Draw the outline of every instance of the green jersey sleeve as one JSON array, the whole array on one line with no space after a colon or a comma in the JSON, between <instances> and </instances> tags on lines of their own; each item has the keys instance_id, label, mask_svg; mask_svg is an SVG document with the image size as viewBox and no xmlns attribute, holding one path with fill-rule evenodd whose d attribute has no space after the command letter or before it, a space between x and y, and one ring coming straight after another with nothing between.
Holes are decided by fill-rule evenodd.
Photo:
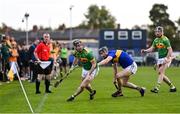
<instances>
[{"instance_id":1,"label":"green jersey sleeve","mask_svg":"<svg viewBox=\"0 0 180 114\"><path fill-rule=\"evenodd\" d=\"M94 58L93 54L89 52L87 55L87 59L90 61L94 59Z\"/></svg>"},{"instance_id":2,"label":"green jersey sleeve","mask_svg":"<svg viewBox=\"0 0 180 114\"><path fill-rule=\"evenodd\" d=\"M155 39L152 44L152 47L156 48L156 39Z\"/></svg>"},{"instance_id":3,"label":"green jersey sleeve","mask_svg":"<svg viewBox=\"0 0 180 114\"><path fill-rule=\"evenodd\" d=\"M167 48L170 47L171 47L171 46L170 42L168 38L167 37L164 41L164 43Z\"/></svg>"}]
</instances>

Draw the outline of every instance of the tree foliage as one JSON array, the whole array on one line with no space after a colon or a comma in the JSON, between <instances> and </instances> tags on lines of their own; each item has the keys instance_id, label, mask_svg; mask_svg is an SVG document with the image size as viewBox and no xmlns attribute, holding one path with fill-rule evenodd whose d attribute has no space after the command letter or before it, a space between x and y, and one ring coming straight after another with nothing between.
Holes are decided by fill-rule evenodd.
<instances>
[{"instance_id":1,"label":"tree foliage","mask_svg":"<svg viewBox=\"0 0 180 114\"><path fill-rule=\"evenodd\" d=\"M115 28L115 24L116 20L114 16L112 16L110 12L107 10L105 6L101 6L100 8L96 5L91 5L88 9L87 15L86 13L85 16L86 20L85 20L78 26L81 28L90 28L94 29L109 28Z\"/></svg>"},{"instance_id":2,"label":"tree foliage","mask_svg":"<svg viewBox=\"0 0 180 114\"><path fill-rule=\"evenodd\" d=\"M172 44L172 47L177 50L178 49L179 51L177 44L177 40L179 43L179 40L177 38L177 27L176 27L174 22L169 19L169 14L167 13L168 7L166 5L162 4L154 4L152 8L149 13L150 13L149 17L153 24L151 25L149 25L149 29L148 36L149 38L153 38L155 37L154 32L155 27L158 26L162 26L164 29L164 33L170 40Z\"/></svg>"}]
</instances>

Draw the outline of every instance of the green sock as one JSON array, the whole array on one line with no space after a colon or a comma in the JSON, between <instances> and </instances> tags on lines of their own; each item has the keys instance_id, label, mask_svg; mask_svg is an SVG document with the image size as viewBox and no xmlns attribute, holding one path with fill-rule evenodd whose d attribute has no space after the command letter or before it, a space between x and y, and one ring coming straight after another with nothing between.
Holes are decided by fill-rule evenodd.
<instances>
[{"instance_id":1,"label":"green sock","mask_svg":"<svg viewBox=\"0 0 180 114\"><path fill-rule=\"evenodd\" d=\"M174 86L171 82L170 87L171 88L175 87Z\"/></svg>"},{"instance_id":2,"label":"green sock","mask_svg":"<svg viewBox=\"0 0 180 114\"><path fill-rule=\"evenodd\" d=\"M161 85L162 84L158 83L157 84L155 87L155 88L159 89Z\"/></svg>"}]
</instances>

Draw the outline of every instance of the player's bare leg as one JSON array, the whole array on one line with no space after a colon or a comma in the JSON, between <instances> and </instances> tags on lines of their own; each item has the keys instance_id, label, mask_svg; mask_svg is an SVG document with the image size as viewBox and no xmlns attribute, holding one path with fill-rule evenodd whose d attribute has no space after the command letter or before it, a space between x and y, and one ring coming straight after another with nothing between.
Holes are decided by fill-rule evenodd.
<instances>
[{"instance_id":1,"label":"player's bare leg","mask_svg":"<svg viewBox=\"0 0 180 114\"><path fill-rule=\"evenodd\" d=\"M116 79L117 83L118 86L117 91L112 94L112 97L118 97L123 96L122 91L122 82L120 78L118 78ZM114 83L115 83L115 82L114 81Z\"/></svg>"},{"instance_id":2,"label":"player's bare leg","mask_svg":"<svg viewBox=\"0 0 180 114\"><path fill-rule=\"evenodd\" d=\"M176 88L175 87L170 80L165 74L165 71L168 67L168 63L161 65L158 67L158 72L159 74L157 84L154 88L154 89L151 90L151 92L158 93L160 87L162 82L163 81L169 85L170 87L170 92L176 92Z\"/></svg>"},{"instance_id":3,"label":"player's bare leg","mask_svg":"<svg viewBox=\"0 0 180 114\"><path fill-rule=\"evenodd\" d=\"M87 90L91 93L93 91L90 83L85 87L86 89ZM82 78L82 82L84 79L86 78Z\"/></svg>"},{"instance_id":4,"label":"player's bare leg","mask_svg":"<svg viewBox=\"0 0 180 114\"><path fill-rule=\"evenodd\" d=\"M117 74L118 75L116 76L121 78L123 82L122 81L122 86L125 87L129 88L134 89L140 92L141 96L144 96L145 90L145 88L141 87L138 86L130 82L128 82L130 78L130 74L131 75L133 74L127 70L124 70Z\"/></svg>"},{"instance_id":5,"label":"player's bare leg","mask_svg":"<svg viewBox=\"0 0 180 114\"><path fill-rule=\"evenodd\" d=\"M93 77L91 76L87 76L82 82L81 84L73 95L68 99L66 100L69 101L73 101L75 98L77 96L84 91L84 88L88 87L88 89L90 89L89 86L88 86L93 79ZM91 96L94 96L94 95L96 92L97 91L89 90L92 91L93 95ZM89 94L91 95L91 93ZM91 100L91 97L90 98ZM92 97L92 99L93 99L93 98Z\"/></svg>"}]
</instances>

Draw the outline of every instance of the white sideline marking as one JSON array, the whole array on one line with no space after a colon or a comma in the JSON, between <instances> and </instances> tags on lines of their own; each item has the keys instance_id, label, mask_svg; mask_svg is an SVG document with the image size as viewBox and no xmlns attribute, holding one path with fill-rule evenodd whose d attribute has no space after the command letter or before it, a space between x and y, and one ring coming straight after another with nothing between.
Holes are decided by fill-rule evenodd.
<instances>
[{"instance_id":1,"label":"white sideline marking","mask_svg":"<svg viewBox=\"0 0 180 114\"><path fill-rule=\"evenodd\" d=\"M38 105L38 107L37 107L35 112L41 112L42 107L43 107L45 102L48 97L48 94L45 94L42 99L40 103Z\"/></svg>"}]
</instances>

